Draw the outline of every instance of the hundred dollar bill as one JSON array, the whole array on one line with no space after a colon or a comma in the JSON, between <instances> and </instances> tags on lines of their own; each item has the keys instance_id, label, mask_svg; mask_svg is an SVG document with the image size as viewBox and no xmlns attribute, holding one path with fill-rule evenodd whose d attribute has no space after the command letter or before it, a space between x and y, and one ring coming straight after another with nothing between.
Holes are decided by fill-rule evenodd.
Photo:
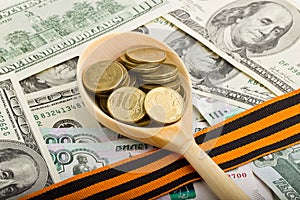
<instances>
[{"instance_id":1,"label":"hundred dollar bill","mask_svg":"<svg viewBox=\"0 0 300 200\"><path fill-rule=\"evenodd\" d=\"M300 199L300 165L300 145L296 145L294 146L278 152L273 153L267 156L265 156L257 160L253 161L253 171L265 184L269 186L272 190L281 200L285 200Z\"/></svg>"},{"instance_id":2,"label":"hundred dollar bill","mask_svg":"<svg viewBox=\"0 0 300 200\"><path fill-rule=\"evenodd\" d=\"M273 93L244 73L237 69L226 61L189 35L179 29L173 24L162 18L158 18L140 28L140 30L164 42L172 48L180 57L184 63L190 75L192 83L193 92L201 95L228 102L234 105L242 107L247 109L253 106L275 97Z\"/></svg>"},{"instance_id":3,"label":"hundred dollar bill","mask_svg":"<svg viewBox=\"0 0 300 200\"><path fill-rule=\"evenodd\" d=\"M125 137L103 126L100 128L41 128L41 133L46 144L70 143L99 143L103 142L116 141L120 140L125 139Z\"/></svg>"},{"instance_id":4,"label":"hundred dollar bill","mask_svg":"<svg viewBox=\"0 0 300 200\"><path fill-rule=\"evenodd\" d=\"M298 89L300 85L300 63L298 55L300 47L299 35L300 33L300 21L299 4L290 0L271 0L265 1L253 0L249 1L245 0L223 0L209 1L181 0L184 6L171 12L165 17L179 27L187 32L215 52L224 58L236 67L255 79L261 83L276 94L279 95Z\"/></svg>"},{"instance_id":5,"label":"hundred dollar bill","mask_svg":"<svg viewBox=\"0 0 300 200\"><path fill-rule=\"evenodd\" d=\"M155 148L153 146L132 140L128 139L123 140L100 143L69 143L51 144L47 145L49 151L53 161L60 176L62 180L66 179L78 174L90 171L94 169L102 167L132 156L149 151Z\"/></svg>"},{"instance_id":6,"label":"hundred dollar bill","mask_svg":"<svg viewBox=\"0 0 300 200\"><path fill-rule=\"evenodd\" d=\"M39 127L42 128L98 128L101 126L97 120L92 116L86 108L84 103L81 98L76 82L71 83L62 85L51 88L46 89L41 91L25 95L29 106L33 115L34 119Z\"/></svg>"},{"instance_id":7,"label":"hundred dollar bill","mask_svg":"<svg viewBox=\"0 0 300 200\"><path fill-rule=\"evenodd\" d=\"M17 198L43 188L61 180L60 179L51 160L49 153L38 128L32 117L24 96L20 87L16 81L15 73L11 73L6 75L1 76L0 81L0 169L1 173L0 178L0 199L17 199Z\"/></svg>"},{"instance_id":8,"label":"hundred dollar bill","mask_svg":"<svg viewBox=\"0 0 300 200\"><path fill-rule=\"evenodd\" d=\"M0 38L0 74L5 74L11 71L16 71L19 78L22 79L31 74L35 73L39 70L43 70L47 66L57 64L66 59L79 55L82 50L89 42L98 37L111 32L122 31L128 31L133 29L180 6L178 0L136 0L124 0L120 1L112 0L108 1L96 0L67 0L69 1L61 0L25 0L16 2L16 4L4 7L8 4L1 4L0 13L0 25L1 29Z\"/></svg>"}]
</instances>

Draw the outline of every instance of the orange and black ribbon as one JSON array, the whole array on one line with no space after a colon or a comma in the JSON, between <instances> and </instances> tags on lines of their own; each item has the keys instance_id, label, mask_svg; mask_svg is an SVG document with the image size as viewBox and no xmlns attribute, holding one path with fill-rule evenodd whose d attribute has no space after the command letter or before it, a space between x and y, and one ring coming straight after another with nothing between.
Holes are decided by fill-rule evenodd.
<instances>
[{"instance_id":1,"label":"orange and black ribbon","mask_svg":"<svg viewBox=\"0 0 300 200\"><path fill-rule=\"evenodd\" d=\"M188 183L202 179L183 157L166 150L160 149L126 159L119 162L70 178L24 197L24 199L154 199L170 192ZM275 98L265 102L220 123L199 132L194 135L195 140L212 158L225 172L254 160L260 157L296 144L300 142L300 89L289 93Z\"/></svg>"}]
</instances>

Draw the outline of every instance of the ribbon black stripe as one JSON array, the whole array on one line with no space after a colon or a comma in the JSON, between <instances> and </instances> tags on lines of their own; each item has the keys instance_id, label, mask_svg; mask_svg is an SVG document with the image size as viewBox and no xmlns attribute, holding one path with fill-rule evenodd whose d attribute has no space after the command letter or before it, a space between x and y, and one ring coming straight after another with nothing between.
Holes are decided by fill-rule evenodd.
<instances>
[{"instance_id":1,"label":"ribbon black stripe","mask_svg":"<svg viewBox=\"0 0 300 200\"><path fill-rule=\"evenodd\" d=\"M169 155L171 152L166 150L159 150L151 154L146 156L132 161L127 163L122 164L114 168L111 168L106 170L83 178L79 180L75 180L59 187L41 194L39 196L31 198L32 199L47 199L47 197L56 198L58 198L64 196L95 184L108 179L127 173L127 172L144 166L160 159L164 157ZM80 184L78 184L78 181L80 181Z\"/></svg>"},{"instance_id":2,"label":"ribbon black stripe","mask_svg":"<svg viewBox=\"0 0 300 200\"><path fill-rule=\"evenodd\" d=\"M256 141L262 138L264 138L272 135L273 134L297 124L300 122L300 114L297 115L292 117L284 120L280 122L265 128L261 130L244 137L238 139L218 147L216 147L209 151L208 154L212 157L219 155L223 153L228 152L237 148L248 144Z\"/></svg>"},{"instance_id":3,"label":"ribbon black stripe","mask_svg":"<svg viewBox=\"0 0 300 200\"><path fill-rule=\"evenodd\" d=\"M241 163L244 163L250 160L256 159L256 158L260 157L260 155L264 154L264 153L276 150L291 144L291 142L300 141L300 132L279 142L266 146L251 152L245 155L223 163L220 163L219 166L223 169L227 169L235 166Z\"/></svg>"},{"instance_id":4,"label":"ribbon black stripe","mask_svg":"<svg viewBox=\"0 0 300 200\"><path fill-rule=\"evenodd\" d=\"M180 178L173 181L161 187L144 194L138 197L134 198L132 198L137 200L140 199L151 199L167 191L175 190L173 189L184 183L190 182L193 180L197 180L195 179L199 178L199 174L195 172L193 173L187 174L184 176L180 177Z\"/></svg>"},{"instance_id":5,"label":"ribbon black stripe","mask_svg":"<svg viewBox=\"0 0 300 200\"><path fill-rule=\"evenodd\" d=\"M160 169L152 172L144 176L135 179L117 186L111 188L88 197L87 199L106 199L125 192L133 188L135 188L156 180L174 171L183 167L188 166L189 163L183 158L180 159L172 163L167 166Z\"/></svg>"},{"instance_id":6,"label":"ribbon black stripe","mask_svg":"<svg viewBox=\"0 0 300 200\"><path fill-rule=\"evenodd\" d=\"M286 98L263 107L246 115L224 125L212 130L205 134L200 135L195 138L197 144L200 144L206 141L217 138L220 136L224 135L240 128L255 122L269 116L270 115L286 109L295 105L299 104L300 98L300 93L287 98ZM236 122L238 119L238 123Z\"/></svg>"}]
</instances>

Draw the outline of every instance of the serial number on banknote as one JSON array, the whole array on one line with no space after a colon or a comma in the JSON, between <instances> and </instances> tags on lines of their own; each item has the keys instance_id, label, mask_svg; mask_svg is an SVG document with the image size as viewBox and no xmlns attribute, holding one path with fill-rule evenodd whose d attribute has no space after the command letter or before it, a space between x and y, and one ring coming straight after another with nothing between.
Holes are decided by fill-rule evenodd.
<instances>
[{"instance_id":1,"label":"serial number on banknote","mask_svg":"<svg viewBox=\"0 0 300 200\"><path fill-rule=\"evenodd\" d=\"M59 108L59 109L52 110L45 112L41 113L38 115L33 115L35 120L37 121L39 126L42 126L40 121L37 120L49 118L55 116L78 109L79 109L85 106L83 102L79 102L81 103L78 103Z\"/></svg>"},{"instance_id":2,"label":"serial number on banknote","mask_svg":"<svg viewBox=\"0 0 300 200\"><path fill-rule=\"evenodd\" d=\"M227 174L230 178L237 179L246 178L247 177L247 173L245 172L241 172L243 173L227 173Z\"/></svg>"},{"instance_id":3,"label":"serial number on banknote","mask_svg":"<svg viewBox=\"0 0 300 200\"><path fill-rule=\"evenodd\" d=\"M3 136L6 136L10 134L10 132L6 130L8 130L8 127L5 119L4 116L3 117L1 110L0 113L0 130L5 132L2 133Z\"/></svg>"}]
</instances>

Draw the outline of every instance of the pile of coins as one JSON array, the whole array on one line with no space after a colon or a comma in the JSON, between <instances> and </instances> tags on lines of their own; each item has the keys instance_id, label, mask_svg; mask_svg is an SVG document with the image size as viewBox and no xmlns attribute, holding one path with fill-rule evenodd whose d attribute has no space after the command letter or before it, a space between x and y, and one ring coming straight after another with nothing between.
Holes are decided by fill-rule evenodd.
<instances>
[{"instance_id":1,"label":"pile of coins","mask_svg":"<svg viewBox=\"0 0 300 200\"><path fill-rule=\"evenodd\" d=\"M182 88L177 68L174 64L165 62L167 57L167 52L158 48L150 46L136 46L128 49L114 61L100 61L88 67L83 73L83 83L87 90L96 97L99 107L107 114L115 119L128 124L142 126L168 124L176 122L183 116L184 110L184 92Z\"/></svg>"}]
</instances>

